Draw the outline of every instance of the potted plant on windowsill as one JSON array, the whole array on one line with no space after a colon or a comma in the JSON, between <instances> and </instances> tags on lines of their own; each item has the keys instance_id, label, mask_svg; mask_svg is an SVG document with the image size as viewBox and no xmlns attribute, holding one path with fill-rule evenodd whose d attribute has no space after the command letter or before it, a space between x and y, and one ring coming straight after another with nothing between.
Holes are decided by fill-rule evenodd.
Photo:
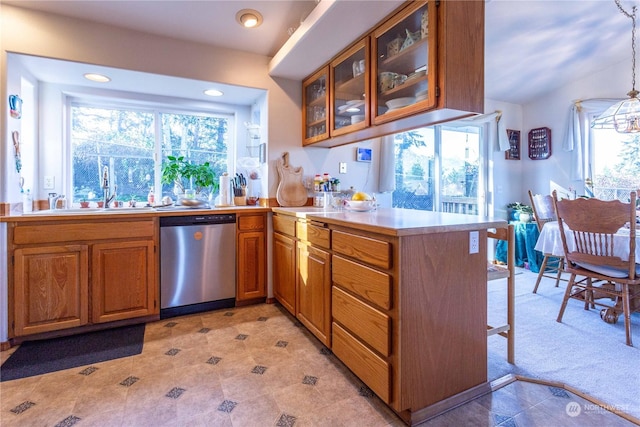
<instances>
[{"instance_id":1,"label":"potted plant on windowsill","mask_svg":"<svg viewBox=\"0 0 640 427\"><path fill-rule=\"evenodd\" d=\"M216 174L208 161L201 164L193 164L188 161L182 156L167 156L167 161L163 162L161 182L164 184L174 184L174 192L178 196L184 194L187 187L194 190L197 198L205 198L204 192L209 190L212 194L217 188Z\"/></svg>"}]
</instances>

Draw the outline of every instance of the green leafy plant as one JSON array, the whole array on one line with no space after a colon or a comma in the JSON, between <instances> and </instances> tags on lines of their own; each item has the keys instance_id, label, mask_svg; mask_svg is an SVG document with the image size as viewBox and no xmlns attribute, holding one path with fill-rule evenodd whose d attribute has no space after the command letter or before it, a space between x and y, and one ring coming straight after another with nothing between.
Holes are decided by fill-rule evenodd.
<instances>
[{"instance_id":1,"label":"green leafy plant","mask_svg":"<svg viewBox=\"0 0 640 427\"><path fill-rule=\"evenodd\" d=\"M182 156L171 156L171 154L163 164L161 182L164 184L174 184L182 194L188 185L193 185L196 193L200 193L204 190L210 189L214 191L217 189L216 175L209 162L198 164L192 164Z\"/></svg>"},{"instance_id":2,"label":"green leafy plant","mask_svg":"<svg viewBox=\"0 0 640 427\"><path fill-rule=\"evenodd\" d=\"M507 208L511 209L518 212L523 213L533 214L533 210L531 206L523 204L519 202L513 202L508 204L507 203Z\"/></svg>"}]
</instances>

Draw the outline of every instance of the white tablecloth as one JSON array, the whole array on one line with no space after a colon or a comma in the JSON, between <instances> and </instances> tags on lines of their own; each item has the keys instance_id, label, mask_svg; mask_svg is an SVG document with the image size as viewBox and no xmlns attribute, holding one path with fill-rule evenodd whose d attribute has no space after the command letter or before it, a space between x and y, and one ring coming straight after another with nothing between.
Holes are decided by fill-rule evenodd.
<instances>
[{"instance_id":1,"label":"white tablecloth","mask_svg":"<svg viewBox=\"0 0 640 427\"><path fill-rule=\"evenodd\" d=\"M564 256L564 252L559 227L557 221L552 221L545 224L542 229L534 248L544 254L550 254L554 256ZM614 254L624 260L628 260L629 256L629 230L622 228L614 237ZM568 230L565 225L565 231L567 239L567 244L570 250L574 250L575 247L571 230ZM636 263L640 263L640 236L636 235Z\"/></svg>"}]
</instances>

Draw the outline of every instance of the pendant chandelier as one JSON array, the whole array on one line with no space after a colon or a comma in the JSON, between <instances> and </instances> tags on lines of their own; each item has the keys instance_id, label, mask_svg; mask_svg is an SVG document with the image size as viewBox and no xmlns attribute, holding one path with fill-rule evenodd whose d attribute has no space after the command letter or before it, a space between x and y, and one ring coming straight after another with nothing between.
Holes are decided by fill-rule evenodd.
<instances>
[{"instance_id":1,"label":"pendant chandelier","mask_svg":"<svg viewBox=\"0 0 640 427\"><path fill-rule=\"evenodd\" d=\"M637 97L639 93L635 88L635 62L636 58L635 43L636 15L637 6L632 6L632 13L629 13L622 8L619 0L614 0L620 12L632 20L632 90L627 93L630 98L619 102L610 107L596 119L593 122L591 127L597 129L614 129L620 133L640 133L640 101Z\"/></svg>"}]
</instances>

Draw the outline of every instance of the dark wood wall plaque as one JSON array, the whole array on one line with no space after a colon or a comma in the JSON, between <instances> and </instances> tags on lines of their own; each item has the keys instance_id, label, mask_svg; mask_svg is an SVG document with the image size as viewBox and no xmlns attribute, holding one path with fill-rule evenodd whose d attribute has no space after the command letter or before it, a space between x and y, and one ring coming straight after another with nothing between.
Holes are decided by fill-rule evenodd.
<instances>
[{"instance_id":1,"label":"dark wood wall plaque","mask_svg":"<svg viewBox=\"0 0 640 427\"><path fill-rule=\"evenodd\" d=\"M544 127L532 129L529 133L528 138L528 148L529 158L533 160L541 160L548 159L551 155L552 151L551 147L551 129Z\"/></svg>"},{"instance_id":2,"label":"dark wood wall plaque","mask_svg":"<svg viewBox=\"0 0 640 427\"><path fill-rule=\"evenodd\" d=\"M505 151L505 159L510 160L520 160L520 145L521 147L520 131L516 130L507 129L508 139L510 148Z\"/></svg>"}]
</instances>

